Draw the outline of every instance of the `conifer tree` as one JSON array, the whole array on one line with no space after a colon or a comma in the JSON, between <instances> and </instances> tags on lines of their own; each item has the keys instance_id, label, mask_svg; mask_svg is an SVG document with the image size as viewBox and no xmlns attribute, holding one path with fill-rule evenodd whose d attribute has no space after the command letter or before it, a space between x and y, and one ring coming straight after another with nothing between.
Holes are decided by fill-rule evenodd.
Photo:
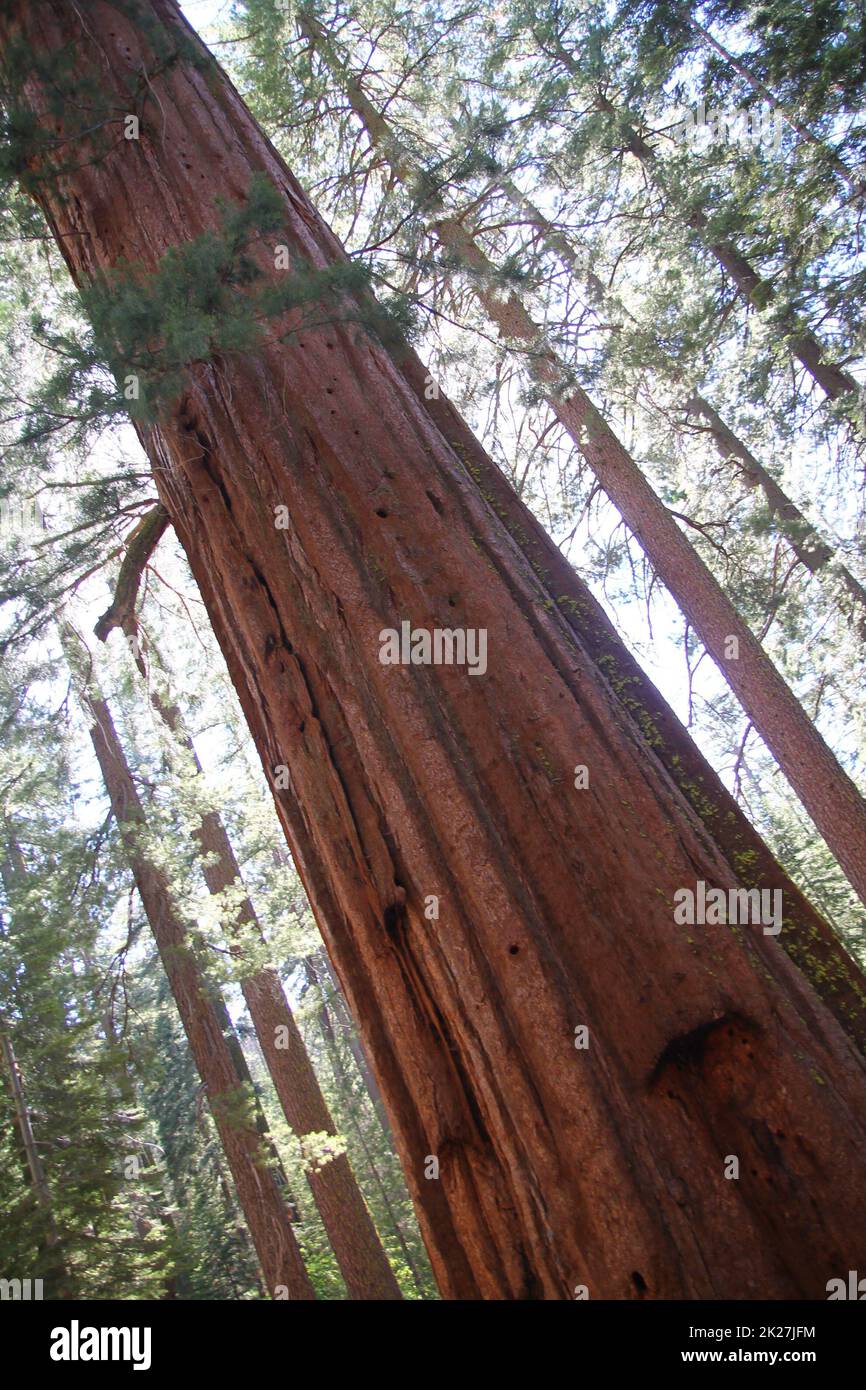
<instances>
[{"instance_id":1,"label":"conifer tree","mask_svg":"<svg viewBox=\"0 0 866 1390\"><path fill-rule=\"evenodd\" d=\"M3 685L4 775L2 780L0 874L0 1015L3 1021L3 1083L0 1087L0 1143L3 1149L2 1214L4 1270L44 1281L44 1298L160 1297L171 1274L170 1242L158 1187L146 1173L132 1186L125 1181L125 1166L145 1138L147 1121L130 1082L129 1064L109 1025L110 1005L96 939L116 899L118 883L105 829L80 825L72 772L56 710L43 710L29 686L46 684L46 667L7 667L4 676L16 678L13 687Z\"/></svg>"},{"instance_id":2,"label":"conifer tree","mask_svg":"<svg viewBox=\"0 0 866 1390\"><path fill-rule=\"evenodd\" d=\"M64 649L77 685L78 697L92 722L90 732L107 793L127 849L130 866L207 1096L208 1102L260 1262L270 1298L315 1298L295 1240L286 1198L269 1166L263 1124L250 1114L249 1076L226 1036L224 1004L213 999L171 899L165 876L140 840L146 817L107 705L95 687L88 656L70 626L64 631Z\"/></svg>"}]
</instances>

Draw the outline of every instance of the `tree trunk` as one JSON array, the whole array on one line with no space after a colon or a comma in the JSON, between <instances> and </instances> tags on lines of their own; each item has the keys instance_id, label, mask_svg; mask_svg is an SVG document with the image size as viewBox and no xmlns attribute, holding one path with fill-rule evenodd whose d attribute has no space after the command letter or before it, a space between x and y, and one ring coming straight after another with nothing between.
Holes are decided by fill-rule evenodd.
<instances>
[{"instance_id":1,"label":"tree trunk","mask_svg":"<svg viewBox=\"0 0 866 1390\"><path fill-rule=\"evenodd\" d=\"M0 1016L0 1050L13 1102L15 1133L20 1144L26 1171L44 1222L44 1232L39 1242L45 1253L45 1280L51 1297L66 1299L72 1296L72 1286L54 1213L54 1204L34 1133L21 1070L15 1053L10 1030Z\"/></svg>"},{"instance_id":2,"label":"tree trunk","mask_svg":"<svg viewBox=\"0 0 866 1390\"><path fill-rule=\"evenodd\" d=\"M754 91L765 99L774 111L778 112L802 141L820 150L824 158L852 191L860 196L864 194L864 183L856 177L828 142L820 138L795 115L763 82L754 72L725 47L690 14L686 20L688 27L710 48L728 64Z\"/></svg>"},{"instance_id":3,"label":"tree trunk","mask_svg":"<svg viewBox=\"0 0 866 1390\"><path fill-rule=\"evenodd\" d=\"M474 286L477 298L506 339L531 345L529 363L532 374L545 387L545 399L559 422L578 446L604 489L714 660L862 900L866 904L866 802L724 591L653 489L628 451L581 388L567 381L567 373L514 293L503 299L497 287L495 269L466 229L453 218L438 223L438 237L481 277Z\"/></svg>"},{"instance_id":4,"label":"tree trunk","mask_svg":"<svg viewBox=\"0 0 866 1390\"><path fill-rule=\"evenodd\" d=\"M764 279L730 238L714 236L711 227L711 220L701 207L683 208L674 189L666 178L655 149L624 119L607 97L599 95L596 108L616 121L617 138L623 139L623 147L639 161L652 180L678 210L685 213L687 226L696 233L700 242L730 277L741 296L759 310L766 310L776 299L771 283ZM788 350L830 400L834 400L859 390L857 380L843 368L825 358L823 346L811 331L799 329L794 316L789 311L779 315L778 328L786 337ZM555 55L570 75L581 77L580 63L558 43Z\"/></svg>"},{"instance_id":5,"label":"tree trunk","mask_svg":"<svg viewBox=\"0 0 866 1390\"><path fill-rule=\"evenodd\" d=\"M185 930L175 911L165 876L149 859L141 846L141 830L146 824L146 818L107 705L82 671L77 639L69 629L63 638L82 705L92 720L91 737L112 809L124 840L129 861L194 1060L199 1073L271 1297L313 1300L315 1296L296 1243L287 1206L273 1173L262 1161L263 1134L240 1112L245 1103L243 1085L208 984L187 941Z\"/></svg>"},{"instance_id":6,"label":"tree trunk","mask_svg":"<svg viewBox=\"0 0 866 1390\"><path fill-rule=\"evenodd\" d=\"M346 1074L340 1050L340 1044L330 1014L328 1003L323 994L314 962L308 957L303 961L308 983L317 990L320 1000L318 1015L319 1028L332 1069L339 1096L343 1098L344 1109L354 1130L372 1180L376 1187L386 1212L395 1238L398 1242L419 1294L423 1297L420 1275L404 1235L398 1215L394 1207L359 1118L349 1079ZM383 1132L390 1138L390 1127L386 1120L382 1124ZM372 1079L368 1072L364 1079L366 1086ZM358 1053L352 1049L356 1062ZM354 1031L350 1027L349 1036Z\"/></svg>"},{"instance_id":7,"label":"tree trunk","mask_svg":"<svg viewBox=\"0 0 866 1390\"><path fill-rule=\"evenodd\" d=\"M566 621L555 601L569 585L546 584L529 562L534 548L555 578L556 566L524 508L504 497L500 518L493 469L445 402L424 404L421 367L358 330L359 299L314 325L288 314L254 351L191 364L182 394L158 423L142 429L162 498L185 548L265 767L310 901L370 1052L442 1292L455 1297L570 1298L581 1285L594 1297L825 1297L827 1280L866 1258L864 1144L864 1061L776 941L758 926L682 927L673 918L674 895L698 881L735 890L736 873L626 716L579 632L600 629L589 604ZM146 29L101 0L87 9L56 2L12 8L39 53L71 51L125 110L124 75L147 73L148 102L140 140L74 161L36 190L78 282L125 257L153 268L167 247L219 224L216 195L237 205L259 171L281 192L285 220L277 239L317 268L339 261L342 252L206 50L196 44L172 0L148 0L140 10L165 28ZM486 632L490 664L484 676L450 664L383 665L380 634L406 620L427 631L439 623ZM156 66L151 46L161 31L177 39L177 56ZM44 120L49 100L34 66L26 92ZM278 277L272 249L250 251L263 276ZM790 889L770 858L764 886ZM728 1155L739 1158L739 1180L725 1180ZM589 769L590 786L575 786L574 765ZM286 508L288 528L275 528L275 507Z\"/></svg>"},{"instance_id":8,"label":"tree trunk","mask_svg":"<svg viewBox=\"0 0 866 1390\"><path fill-rule=\"evenodd\" d=\"M299 1141L307 1135L325 1133L336 1136L336 1129L277 972L264 968L241 978L241 990L286 1121ZM305 1166L307 1180L351 1298L361 1300L401 1299L400 1289L346 1155L339 1153L319 1166ZM214 810L203 815L195 834L202 856L201 870L210 893L217 896L243 882L241 872L221 816ZM154 710L190 758L197 774L202 771L190 733L184 727L180 710L152 687L149 693ZM264 938L252 901L246 895L227 926L230 936L250 927L261 942ZM139 650L136 658L143 675L148 676L144 657Z\"/></svg>"},{"instance_id":9,"label":"tree trunk","mask_svg":"<svg viewBox=\"0 0 866 1390\"><path fill-rule=\"evenodd\" d=\"M21 1068L15 1052L11 1025L0 1013L0 1053L13 1105L13 1131L20 1151L23 1176L32 1189L43 1219L43 1230L39 1240L40 1251L44 1251L44 1275L50 1298L66 1299L74 1296L74 1282L71 1277L55 1215L54 1203L35 1135ZM26 889L30 872L13 827L4 823L0 854L0 878L11 913L16 889Z\"/></svg>"},{"instance_id":10,"label":"tree trunk","mask_svg":"<svg viewBox=\"0 0 866 1390\"><path fill-rule=\"evenodd\" d=\"M680 391L680 404L687 415L700 416L720 457L739 468L749 487L761 489L775 531L784 536L800 563L825 586L833 599L856 624L859 632L866 640L866 590L840 559L835 549L808 519L746 444L698 390L689 391L684 371L658 339L653 339L653 369ZM498 183L517 209L521 210L546 246L581 277L592 300L606 309L615 323L630 315L616 295L609 292L588 265L584 265L571 243L507 177Z\"/></svg>"},{"instance_id":11,"label":"tree trunk","mask_svg":"<svg viewBox=\"0 0 866 1390\"><path fill-rule=\"evenodd\" d=\"M245 1053L222 994L212 982L208 981L204 986L227 1044L233 1065L241 1085L247 1088L252 1100L252 1119L260 1138L267 1165L275 1177L292 1221L298 1223L302 1218L300 1208L291 1190L288 1176L270 1130L258 1090L249 1067Z\"/></svg>"},{"instance_id":12,"label":"tree trunk","mask_svg":"<svg viewBox=\"0 0 866 1390\"><path fill-rule=\"evenodd\" d=\"M340 986L329 960L324 952L320 952L317 959L307 958L305 965L309 978L321 991L322 1007L326 1014L332 1009L339 1019L345 1039L385 1137L391 1138L390 1126L380 1092L347 1006ZM320 972L327 976L331 992L326 993L320 979Z\"/></svg>"}]
</instances>

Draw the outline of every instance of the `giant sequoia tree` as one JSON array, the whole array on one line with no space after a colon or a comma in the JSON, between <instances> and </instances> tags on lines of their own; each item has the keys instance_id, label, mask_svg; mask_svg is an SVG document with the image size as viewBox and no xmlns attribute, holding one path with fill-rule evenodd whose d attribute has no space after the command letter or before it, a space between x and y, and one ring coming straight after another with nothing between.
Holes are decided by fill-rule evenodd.
<instances>
[{"instance_id":1,"label":"giant sequoia tree","mask_svg":"<svg viewBox=\"0 0 866 1390\"><path fill-rule=\"evenodd\" d=\"M171 0L21 3L3 6L2 33L10 129L22 182L41 207L93 317L98 338L135 411L160 497L184 546L251 728L307 892L367 1044L442 1292L455 1297L565 1298L584 1285L592 1297L822 1297L828 1280L866 1259L865 1180L859 1161L866 1123L861 984L818 924L812 931L834 968L797 968L783 948L800 912L796 891L744 830L738 855L736 816L715 835L677 783L675 767L695 754L642 684L622 690L629 660L581 587L446 402L425 386L424 369L393 333L298 185ZM756 886L780 890L791 908L778 939L757 925L684 925L674 918L675 894L701 882L730 891L760 861ZM382 662L382 633L402 626L485 633L487 666Z\"/></svg>"},{"instance_id":2,"label":"giant sequoia tree","mask_svg":"<svg viewBox=\"0 0 866 1390\"><path fill-rule=\"evenodd\" d=\"M441 245L457 255L472 272L476 296L504 339L529 347L531 369L554 415L586 459L601 484L713 656L866 904L866 804L754 637L617 436L579 385L565 384L569 370L545 341L543 333L514 293L503 294L496 267L460 219L449 214L439 219L434 230ZM394 180L423 186L424 169L416 166L381 112L366 97L361 82L341 61L321 26L302 11L298 22L302 34L322 56L363 125L373 147L382 146ZM799 534L802 520L798 513L792 522ZM730 452L730 438L724 437L724 457Z\"/></svg>"}]
</instances>

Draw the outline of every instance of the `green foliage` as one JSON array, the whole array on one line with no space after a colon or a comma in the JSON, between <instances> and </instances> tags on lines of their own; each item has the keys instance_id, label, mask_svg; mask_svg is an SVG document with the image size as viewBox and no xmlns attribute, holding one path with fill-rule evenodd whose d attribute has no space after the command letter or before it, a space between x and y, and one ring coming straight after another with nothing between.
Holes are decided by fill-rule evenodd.
<instances>
[{"instance_id":1,"label":"green foliage","mask_svg":"<svg viewBox=\"0 0 866 1390\"><path fill-rule=\"evenodd\" d=\"M50 1209L37 1200L33 1180L23 1159L9 1102L8 1075L0 1092L0 1144L9 1158L0 1187L4 1265L27 1277L45 1277L47 1298L71 1294L84 1298L160 1296L170 1269L169 1251L158 1214L158 1195L146 1178L129 1188L123 1182L123 1161L140 1146L147 1123L135 1097L124 1056L107 1027L97 943L100 927L117 887L113 866L97 867L97 856L104 852L103 832L79 830L71 803L70 769L63 742L49 714L5 690L5 741L10 754L0 807L2 884L0 940L0 1019L14 1046L34 1135L50 1192ZM8 724L11 700L17 704L14 738Z\"/></svg>"},{"instance_id":2,"label":"green foliage","mask_svg":"<svg viewBox=\"0 0 866 1390\"><path fill-rule=\"evenodd\" d=\"M43 314L33 317L32 336L60 363L41 384L17 443L25 449L74 424L76 438L84 440L124 413L145 424L155 421L182 393L190 365L256 351L272 330L285 338L331 318L359 323L388 342L397 339L412 322L405 303L378 304L367 295L371 273L362 263L348 260L317 269L296 257L288 269L274 272L275 248L264 239L278 233L285 217L282 201L273 184L265 176L255 175L243 203L230 207L218 203L219 227L168 249L154 271L126 262L79 291L80 310L86 324L71 332L56 332Z\"/></svg>"}]
</instances>

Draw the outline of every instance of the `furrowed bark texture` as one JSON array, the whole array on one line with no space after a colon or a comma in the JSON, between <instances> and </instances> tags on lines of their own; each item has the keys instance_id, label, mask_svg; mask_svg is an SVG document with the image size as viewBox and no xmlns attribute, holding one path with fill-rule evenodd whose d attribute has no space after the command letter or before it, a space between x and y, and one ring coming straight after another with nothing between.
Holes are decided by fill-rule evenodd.
<instances>
[{"instance_id":1,"label":"furrowed bark texture","mask_svg":"<svg viewBox=\"0 0 866 1390\"><path fill-rule=\"evenodd\" d=\"M315 1295L298 1249L287 1205L271 1171L262 1163L263 1136L254 1125L240 1122L236 1112L242 1082L209 990L173 908L168 883L142 850L137 835L146 818L105 701L82 689L81 699L92 721L91 738L111 805L127 847L129 861L198 1072L206 1089L208 1101L244 1215L251 1234L270 1297L300 1299L313 1299Z\"/></svg>"},{"instance_id":2,"label":"furrowed bark texture","mask_svg":"<svg viewBox=\"0 0 866 1390\"><path fill-rule=\"evenodd\" d=\"M519 503L497 509L492 470L445 403L424 404L415 362L396 360L355 324L339 319L280 340L276 330L255 354L194 364L177 406L144 435L163 500L185 547L277 800L301 876L372 1057L440 1287L450 1297L569 1298L580 1283L595 1297L825 1297L826 1282L864 1259L864 1061L779 944L756 927L678 927L673 920L674 892L699 880L734 888L737 874L656 758L601 672L576 599L568 622L529 557L538 533ZM323 267L343 254L216 66L181 59L149 78L157 97L139 141L71 171L39 195L75 277L82 282L123 255L153 266L165 248L214 224L213 195L242 202L253 171L265 171L284 196L286 222L276 239ZM73 4L49 3L19 13L37 47L76 46L108 87L149 62L140 30L106 3L89 6L84 29ZM486 629L488 672L473 677L464 666L383 666L379 634L406 619L415 626ZM171 0L150 0L144 10L188 35ZM740 1180L724 1180L725 1157L739 1156ZM574 788L574 765L589 767L590 787ZM575 1048L575 1028L589 1027L589 1049ZM33 77L29 97L44 112L45 95ZM273 526L278 505L288 507L289 529ZM787 886L771 866L765 886Z\"/></svg>"}]
</instances>

